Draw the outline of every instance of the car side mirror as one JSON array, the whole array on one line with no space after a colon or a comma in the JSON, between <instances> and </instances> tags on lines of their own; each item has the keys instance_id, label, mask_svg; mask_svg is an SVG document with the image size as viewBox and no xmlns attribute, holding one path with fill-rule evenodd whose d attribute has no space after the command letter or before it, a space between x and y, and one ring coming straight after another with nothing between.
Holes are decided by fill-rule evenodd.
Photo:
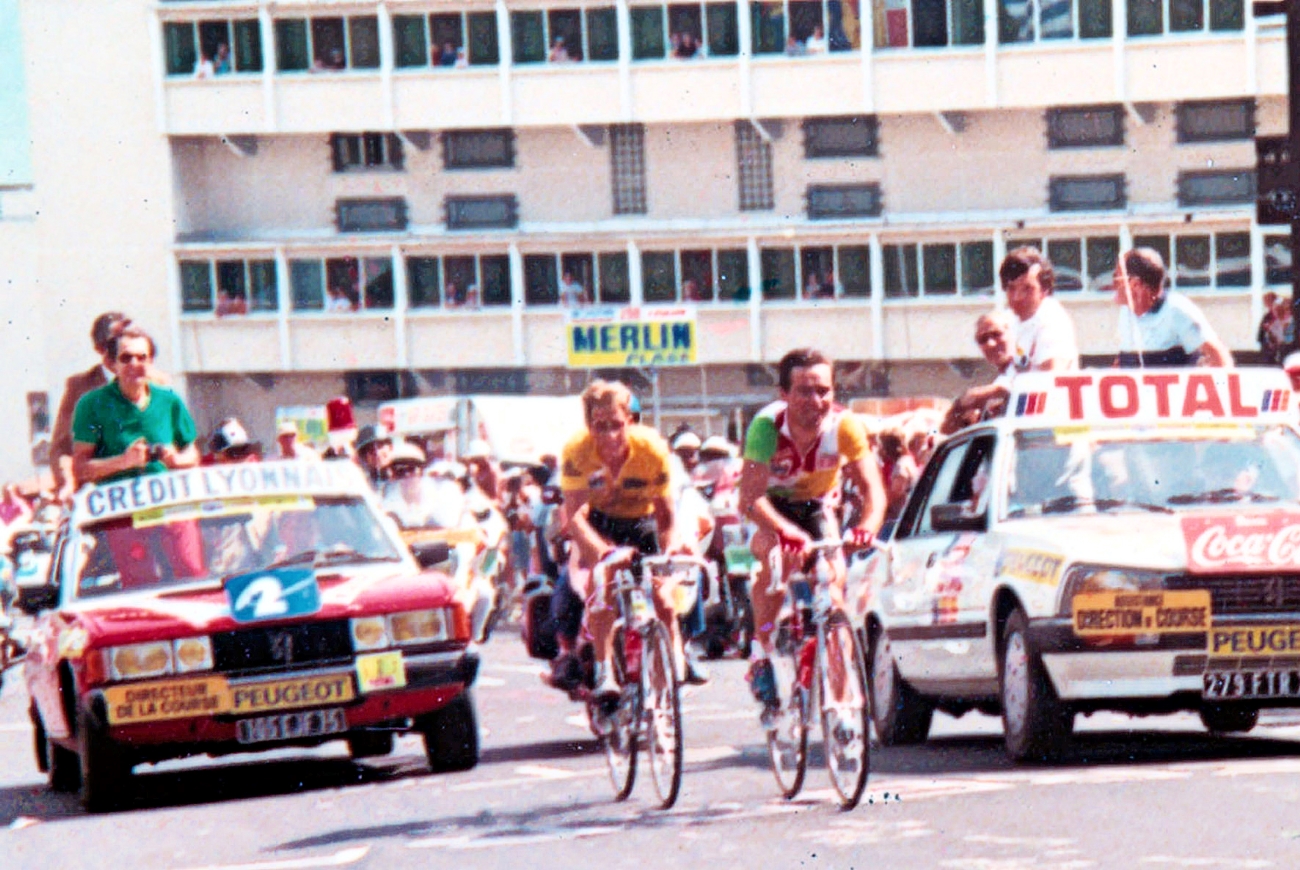
<instances>
[{"instance_id":1,"label":"car side mirror","mask_svg":"<svg viewBox=\"0 0 1300 870\"><path fill-rule=\"evenodd\" d=\"M412 553L420 567L424 569L431 569L450 560L452 550L451 546L445 542L416 543L411 547Z\"/></svg>"},{"instance_id":2,"label":"car side mirror","mask_svg":"<svg viewBox=\"0 0 1300 870\"><path fill-rule=\"evenodd\" d=\"M945 503L932 506L930 514L932 530L940 532L987 532L987 512L973 515L967 512L967 503Z\"/></svg>"},{"instance_id":3,"label":"car side mirror","mask_svg":"<svg viewBox=\"0 0 1300 870\"><path fill-rule=\"evenodd\" d=\"M19 587L16 605L21 611L30 616L36 616L42 611L52 609L58 605L59 595L59 588L56 584L47 585Z\"/></svg>"}]
</instances>

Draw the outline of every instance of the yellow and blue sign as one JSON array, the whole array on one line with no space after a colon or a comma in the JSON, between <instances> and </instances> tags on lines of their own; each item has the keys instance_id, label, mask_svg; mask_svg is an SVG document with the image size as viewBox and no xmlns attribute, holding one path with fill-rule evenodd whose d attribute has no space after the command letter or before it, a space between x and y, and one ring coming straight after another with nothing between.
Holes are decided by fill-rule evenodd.
<instances>
[{"instance_id":1,"label":"yellow and blue sign","mask_svg":"<svg viewBox=\"0 0 1300 870\"><path fill-rule=\"evenodd\" d=\"M645 308L629 307L576 309L568 313L565 324L568 366L572 368L606 368L630 366L667 366L694 365L697 361L697 332L694 308Z\"/></svg>"},{"instance_id":2,"label":"yellow and blue sign","mask_svg":"<svg viewBox=\"0 0 1300 870\"><path fill-rule=\"evenodd\" d=\"M313 568L287 567L269 571L261 571L232 577L224 583L233 618L241 623L309 615L318 612L321 606L319 586Z\"/></svg>"}]
</instances>

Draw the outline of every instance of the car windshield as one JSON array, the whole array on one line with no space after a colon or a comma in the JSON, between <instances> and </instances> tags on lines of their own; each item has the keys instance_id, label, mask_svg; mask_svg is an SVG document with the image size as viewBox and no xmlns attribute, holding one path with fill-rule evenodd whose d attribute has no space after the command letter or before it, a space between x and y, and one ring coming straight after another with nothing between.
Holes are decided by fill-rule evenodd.
<instances>
[{"instance_id":1,"label":"car windshield","mask_svg":"<svg viewBox=\"0 0 1300 870\"><path fill-rule=\"evenodd\" d=\"M415 476L386 481L382 491L382 508L394 517L403 529L447 529L460 527L465 518L466 510L466 493L459 483L452 479L423 476Z\"/></svg>"},{"instance_id":2,"label":"car windshield","mask_svg":"<svg viewBox=\"0 0 1300 870\"><path fill-rule=\"evenodd\" d=\"M255 571L283 562L323 565L360 564L375 561L399 561L403 558L383 529L375 512L361 499L291 496L185 504L114 519L87 527L76 536L75 589L72 595L79 598L125 591L137 591Z\"/></svg>"},{"instance_id":3,"label":"car windshield","mask_svg":"<svg viewBox=\"0 0 1300 870\"><path fill-rule=\"evenodd\" d=\"M1007 482L1007 517L1103 511L1167 512L1183 507L1226 503L1243 504L1296 503L1300 498L1300 439L1289 427L1230 425L1161 430L1032 430L1017 432Z\"/></svg>"}]
</instances>

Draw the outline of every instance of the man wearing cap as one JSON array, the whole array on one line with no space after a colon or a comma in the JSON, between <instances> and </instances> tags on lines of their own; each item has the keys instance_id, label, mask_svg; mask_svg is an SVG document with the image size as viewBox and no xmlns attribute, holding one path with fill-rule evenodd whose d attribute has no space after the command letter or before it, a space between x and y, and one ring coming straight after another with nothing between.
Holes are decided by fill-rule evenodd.
<instances>
[{"instance_id":1,"label":"man wearing cap","mask_svg":"<svg viewBox=\"0 0 1300 870\"><path fill-rule=\"evenodd\" d=\"M355 451L358 463L366 473L372 486L377 489L382 482L385 469L393 446L391 438L385 427L378 424L370 424L361 428L355 441Z\"/></svg>"},{"instance_id":2,"label":"man wearing cap","mask_svg":"<svg viewBox=\"0 0 1300 870\"><path fill-rule=\"evenodd\" d=\"M288 420L279 425L276 439L280 458L288 460L314 460L319 461L321 457L313 448L300 442L298 438L299 433L296 425Z\"/></svg>"},{"instance_id":3,"label":"man wearing cap","mask_svg":"<svg viewBox=\"0 0 1300 870\"><path fill-rule=\"evenodd\" d=\"M686 429L675 436L671 443L671 449L681 461L686 472L692 475L700 460L701 439L692 431Z\"/></svg>"},{"instance_id":4,"label":"man wearing cap","mask_svg":"<svg viewBox=\"0 0 1300 870\"><path fill-rule=\"evenodd\" d=\"M70 499L76 484L72 469L72 420L77 401L88 392L106 385L114 376L114 363L110 356L108 344L115 327L128 321L124 313L113 311L99 315L92 324L91 337L95 352L100 358L99 362L86 371L70 376L66 381L51 438L50 466L55 480L58 499L65 501Z\"/></svg>"},{"instance_id":5,"label":"man wearing cap","mask_svg":"<svg viewBox=\"0 0 1300 870\"><path fill-rule=\"evenodd\" d=\"M1234 359L1202 311L1186 296L1165 288L1166 274L1164 262L1159 252L1151 248L1136 248L1123 254L1114 270L1115 301L1121 308L1119 315L1120 350L1117 362L1120 367L1201 365L1231 368Z\"/></svg>"},{"instance_id":6,"label":"man wearing cap","mask_svg":"<svg viewBox=\"0 0 1300 870\"><path fill-rule=\"evenodd\" d=\"M243 425L237 418L230 417L222 420L209 439L209 450L208 463L213 464L232 464L248 462L259 462L261 458L261 443L251 442Z\"/></svg>"}]
</instances>

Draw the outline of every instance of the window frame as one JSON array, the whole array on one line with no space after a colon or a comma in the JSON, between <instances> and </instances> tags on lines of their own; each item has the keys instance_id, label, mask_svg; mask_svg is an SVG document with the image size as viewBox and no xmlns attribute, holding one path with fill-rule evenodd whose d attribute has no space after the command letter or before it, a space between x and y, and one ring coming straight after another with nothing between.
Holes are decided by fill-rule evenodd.
<instances>
[{"instance_id":1,"label":"window frame","mask_svg":"<svg viewBox=\"0 0 1300 870\"><path fill-rule=\"evenodd\" d=\"M183 315L216 315L218 304L217 296L221 288L219 269L222 264L238 263L241 267L246 312L238 317L278 315L280 303L279 276L274 258L266 256L232 254L205 256L179 256L177 262ZM186 298L186 273L187 267L202 267L207 291L206 305L200 307L191 305ZM255 268L265 269L269 265L266 273L270 278L268 296L257 291L265 285L255 279Z\"/></svg>"},{"instance_id":2,"label":"window frame","mask_svg":"<svg viewBox=\"0 0 1300 870\"><path fill-rule=\"evenodd\" d=\"M447 171L461 171L511 169L515 167L516 151L516 135L512 127L502 128L479 128L452 130L445 130L440 135L443 169ZM471 146L475 141L492 137L500 137L503 155L495 158L475 158L471 156Z\"/></svg>"},{"instance_id":3,"label":"window frame","mask_svg":"<svg viewBox=\"0 0 1300 870\"><path fill-rule=\"evenodd\" d=\"M1240 142L1254 141L1258 125L1258 105L1253 97L1232 99L1183 101L1175 104L1176 144L1193 144ZM1234 129L1221 128L1208 130L1195 128L1192 124L1192 116L1201 111L1209 113L1217 109L1236 109L1244 114L1249 123L1242 127Z\"/></svg>"},{"instance_id":4,"label":"window frame","mask_svg":"<svg viewBox=\"0 0 1300 870\"><path fill-rule=\"evenodd\" d=\"M883 191L880 183L872 181L848 184L809 184L805 193L806 212L808 220L834 220L879 219L883 214ZM852 206L851 200L856 197L866 197L866 205L859 209Z\"/></svg>"},{"instance_id":5,"label":"window frame","mask_svg":"<svg viewBox=\"0 0 1300 870\"><path fill-rule=\"evenodd\" d=\"M1067 174L1050 176L1048 182L1048 210L1053 213L1066 213L1122 210L1127 206L1127 188L1126 175L1122 173L1098 173L1094 174ZM1072 203L1066 197L1064 188L1076 184L1095 184L1098 183L1111 183L1115 188L1115 196L1105 202L1095 201Z\"/></svg>"},{"instance_id":6,"label":"window frame","mask_svg":"<svg viewBox=\"0 0 1300 870\"><path fill-rule=\"evenodd\" d=\"M873 158L880 156L880 127L878 115L844 115L809 118L805 118L802 122L804 160L856 158L860 157ZM860 123L867 141L858 149L848 146L820 145L816 142L819 130L840 126L855 127Z\"/></svg>"},{"instance_id":7,"label":"window frame","mask_svg":"<svg viewBox=\"0 0 1300 870\"><path fill-rule=\"evenodd\" d=\"M518 202L515 194L486 194L484 195L449 195L444 198L444 224L448 230L464 231L468 230L513 229L518 226ZM505 213L499 218L468 218L462 213L466 210L489 206L504 207Z\"/></svg>"},{"instance_id":8,"label":"window frame","mask_svg":"<svg viewBox=\"0 0 1300 870\"><path fill-rule=\"evenodd\" d=\"M648 213L648 193L645 151L645 125L637 123L629 124L616 124L608 126L609 152L610 156L611 206L613 215L643 215Z\"/></svg>"},{"instance_id":9,"label":"window frame","mask_svg":"<svg viewBox=\"0 0 1300 870\"><path fill-rule=\"evenodd\" d=\"M265 69L266 55L262 40L260 22L258 18L226 17L216 17L199 20L166 20L162 22L163 32L164 78L175 79L194 76L203 55L201 27L205 25L224 24L227 29L227 45L230 49L231 69L228 73L222 73L219 77L261 75ZM188 70L172 70L171 59L171 34L179 32L183 28L188 30L190 40L189 45L193 60ZM242 26L254 25L251 31L256 35L256 58L245 58L238 35Z\"/></svg>"},{"instance_id":10,"label":"window frame","mask_svg":"<svg viewBox=\"0 0 1300 870\"><path fill-rule=\"evenodd\" d=\"M406 231L409 222L407 204L404 196L384 197L338 198L335 203L335 218L336 228L339 233L377 233ZM378 215L380 220L367 222L366 217Z\"/></svg>"},{"instance_id":11,"label":"window frame","mask_svg":"<svg viewBox=\"0 0 1300 870\"><path fill-rule=\"evenodd\" d=\"M405 170L405 154L401 138L396 133L365 132L361 133L331 133L329 140L333 172L337 174L347 174L371 172L401 172ZM373 143L382 146L383 159L376 163L367 162ZM349 146L347 150L356 152L359 159L355 162L341 160L341 147L345 145Z\"/></svg>"},{"instance_id":12,"label":"window frame","mask_svg":"<svg viewBox=\"0 0 1300 870\"><path fill-rule=\"evenodd\" d=\"M1096 105L1094 106L1062 107L1053 107L1046 110L1045 116L1047 147L1049 151L1117 147L1122 147L1126 139L1125 118L1126 114L1122 105ZM1088 140L1082 137L1073 137L1061 129L1064 123L1071 115L1110 114L1114 120L1114 130L1109 137Z\"/></svg>"},{"instance_id":13,"label":"window frame","mask_svg":"<svg viewBox=\"0 0 1300 870\"><path fill-rule=\"evenodd\" d=\"M344 14L334 15L324 14L320 15L289 15L275 18L272 25L275 45L275 73L280 74L319 73L324 74L352 73L375 74L381 70L383 64L378 15ZM336 20L341 22L342 49L344 62L342 68L333 68L325 65L322 58L317 57L315 29L322 23ZM375 39L373 64L361 65L356 57L355 36L354 31L363 20L372 21ZM302 32L302 49L305 54L306 66L285 67L283 63L285 53L283 42L292 26L300 27Z\"/></svg>"}]
</instances>

